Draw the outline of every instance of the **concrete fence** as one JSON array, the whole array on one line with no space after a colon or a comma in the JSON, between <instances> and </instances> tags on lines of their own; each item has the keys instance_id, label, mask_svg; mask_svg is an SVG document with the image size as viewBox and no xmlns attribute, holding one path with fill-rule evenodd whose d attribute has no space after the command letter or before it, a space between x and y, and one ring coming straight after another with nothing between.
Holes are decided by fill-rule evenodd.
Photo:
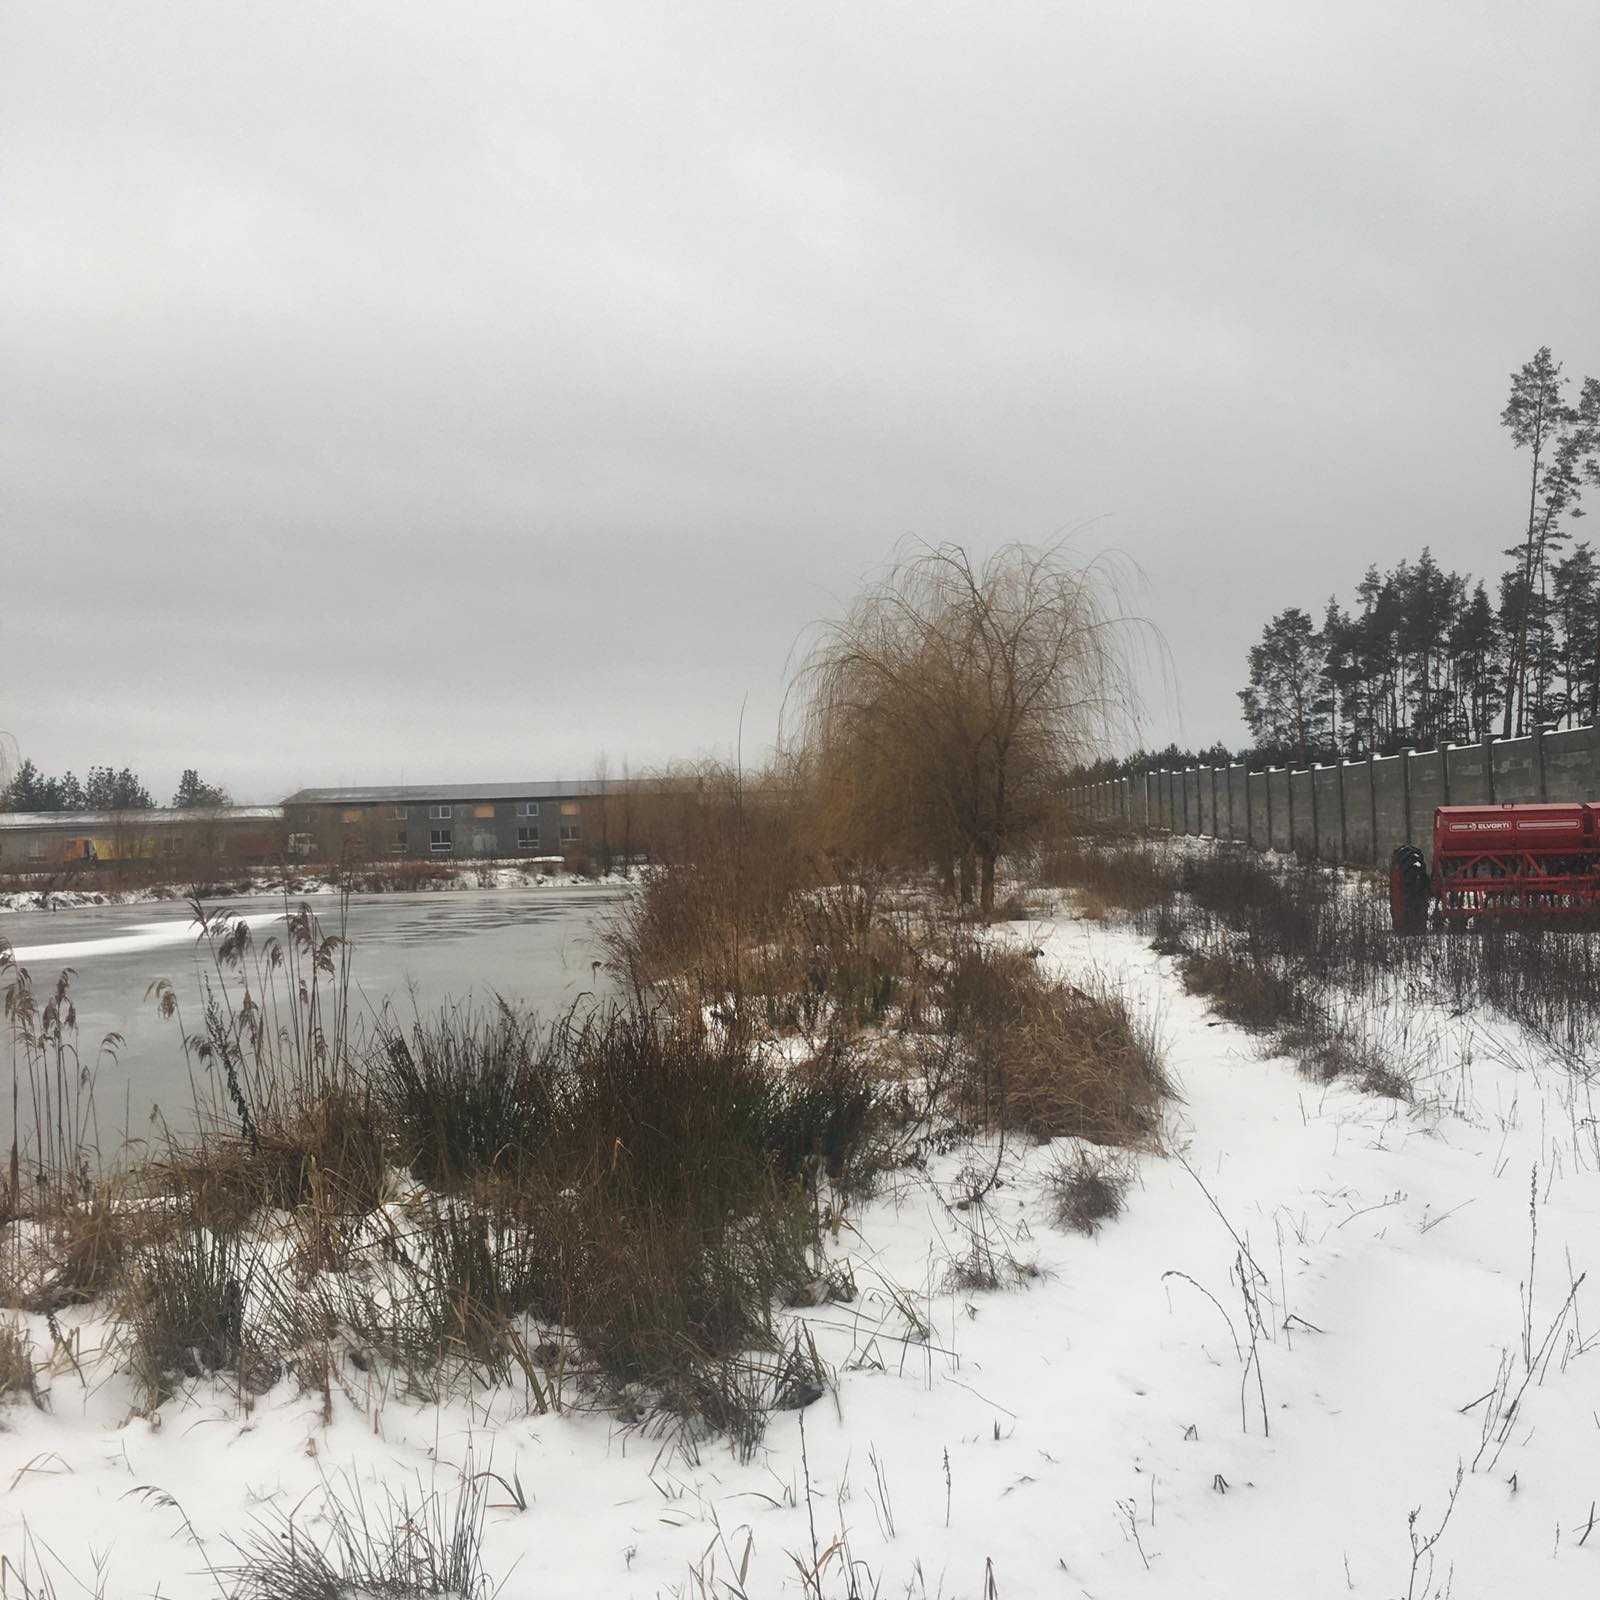
<instances>
[{"instance_id":1,"label":"concrete fence","mask_svg":"<svg viewBox=\"0 0 1600 1600\"><path fill-rule=\"evenodd\" d=\"M1394 847L1411 842L1431 856L1432 814L1437 805L1551 801L1600 800L1600 726L1546 730L1507 741L1491 737L1479 743L1295 769L1247 770L1243 765L1152 770L1074 788L1068 796L1084 814L1158 831L1219 838L1351 864L1386 864Z\"/></svg>"}]
</instances>

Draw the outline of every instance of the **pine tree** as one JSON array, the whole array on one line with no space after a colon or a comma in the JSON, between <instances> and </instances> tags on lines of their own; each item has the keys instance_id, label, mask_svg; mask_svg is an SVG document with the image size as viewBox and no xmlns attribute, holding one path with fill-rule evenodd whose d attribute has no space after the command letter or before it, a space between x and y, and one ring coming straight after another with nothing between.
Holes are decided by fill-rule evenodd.
<instances>
[{"instance_id":1,"label":"pine tree","mask_svg":"<svg viewBox=\"0 0 1600 1600\"><path fill-rule=\"evenodd\" d=\"M1455 707L1448 736L1460 740L1479 740L1489 732L1500 704L1500 634L1495 612L1482 580L1475 585L1471 598L1453 624L1449 643Z\"/></svg>"},{"instance_id":2,"label":"pine tree","mask_svg":"<svg viewBox=\"0 0 1600 1600\"><path fill-rule=\"evenodd\" d=\"M1584 434L1579 413L1564 402L1562 368L1545 345L1511 377L1511 393L1499 420L1511 433L1514 447L1530 451L1528 514L1524 538L1503 552L1515 562L1502 581L1502 619L1508 646L1502 735L1524 732L1531 716L1547 712L1548 686L1547 631L1540 607L1548 597L1548 566L1551 549L1564 538L1560 518L1576 505L1584 459Z\"/></svg>"},{"instance_id":3,"label":"pine tree","mask_svg":"<svg viewBox=\"0 0 1600 1600\"><path fill-rule=\"evenodd\" d=\"M23 759L4 791L0 791L0 810L8 812L34 812L53 809L44 802L45 779L31 759Z\"/></svg>"},{"instance_id":4,"label":"pine tree","mask_svg":"<svg viewBox=\"0 0 1600 1600\"><path fill-rule=\"evenodd\" d=\"M30 758L20 763L11 781L0 794L0 811L21 812L55 812L84 810L86 804L83 790L74 774L69 771L60 779L44 776Z\"/></svg>"},{"instance_id":5,"label":"pine tree","mask_svg":"<svg viewBox=\"0 0 1600 1600\"><path fill-rule=\"evenodd\" d=\"M202 782L196 769L185 769L171 803L174 808L185 809L208 809L226 806L231 802L227 792L223 787Z\"/></svg>"},{"instance_id":6,"label":"pine tree","mask_svg":"<svg viewBox=\"0 0 1600 1600\"><path fill-rule=\"evenodd\" d=\"M83 800L87 809L98 812L154 809L154 802L148 791L133 772L127 768L116 771L108 767L92 767L83 788Z\"/></svg>"},{"instance_id":7,"label":"pine tree","mask_svg":"<svg viewBox=\"0 0 1600 1600\"><path fill-rule=\"evenodd\" d=\"M1396 587L1397 654L1406 667L1401 703L1402 721L1396 732L1418 747L1432 746L1443 734L1448 718L1445 660L1452 618L1459 611L1464 586L1457 574L1442 571L1426 545L1416 563L1406 568Z\"/></svg>"},{"instance_id":8,"label":"pine tree","mask_svg":"<svg viewBox=\"0 0 1600 1600\"><path fill-rule=\"evenodd\" d=\"M1600 486L1600 378L1586 377L1582 386L1579 402L1574 410L1574 425L1578 435L1578 448L1581 464L1581 475L1586 482Z\"/></svg>"},{"instance_id":9,"label":"pine tree","mask_svg":"<svg viewBox=\"0 0 1600 1600\"><path fill-rule=\"evenodd\" d=\"M1321 675L1321 694L1330 709L1330 737L1335 750L1353 753L1359 746L1361 703L1354 654L1354 631L1351 619L1339 606L1335 597L1330 597L1325 610L1321 633L1323 656Z\"/></svg>"},{"instance_id":10,"label":"pine tree","mask_svg":"<svg viewBox=\"0 0 1600 1600\"><path fill-rule=\"evenodd\" d=\"M1261 642L1249 650L1249 685L1238 694L1258 749L1280 752L1303 765L1327 747L1331 708L1323 684L1324 655L1322 641L1310 616L1300 608L1290 608L1276 615L1264 629Z\"/></svg>"},{"instance_id":11,"label":"pine tree","mask_svg":"<svg viewBox=\"0 0 1600 1600\"><path fill-rule=\"evenodd\" d=\"M1594 722L1600 714L1600 568L1588 543L1580 543L1554 568L1552 580L1552 613L1558 636L1558 662L1562 690L1557 708L1557 719Z\"/></svg>"}]
</instances>

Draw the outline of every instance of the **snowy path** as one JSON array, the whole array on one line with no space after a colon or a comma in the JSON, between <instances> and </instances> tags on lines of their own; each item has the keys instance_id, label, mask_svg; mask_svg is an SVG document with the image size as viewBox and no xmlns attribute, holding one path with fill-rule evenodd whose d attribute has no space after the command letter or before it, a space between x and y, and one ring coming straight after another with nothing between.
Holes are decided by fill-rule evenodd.
<instances>
[{"instance_id":1,"label":"snowy path","mask_svg":"<svg viewBox=\"0 0 1600 1600\"><path fill-rule=\"evenodd\" d=\"M865 1592L956 1597L983 1595L988 1561L998 1596L1406 1596L1412 1572L1407 1513L1420 1504L1419 1535L1438 1527L1460 1461L1468 1467L1427 1594L1589 1596L1600 1590L1600 1529L1578 1548L1600 1485L1600 1355L1572 1353L1589 1334L1584 1289L1495 1466L1472 1471L1487 1401L1504 1350L1520 1384L1531 1174L1537 1162L1540 1196L1532 1340L1536 1348L1568 1295L1570 1271L1600 1266L1600 1175L1570 1103L1571 1080L1494 1061L1504 1033L1438 1017L1430 1103L1419 1109L1307 1081L1207 1013L1132 934L1067 921L1033 933L1068 974L1098 968L1159 1013L1181 1096L1172 1135L1186 1159L1147 1156L1125 1214L1088 1240L1049 1226L1034 1183L1045 1153L1023 1152L994 1209L1043 1276L1018 1291L949 1296L934 1290L970 1216L947 1211L924 1179L873 1200L843 1237L863 1292L856 1304L808 1312L825 1355L842 1368L839 1392L804 1412L810 1518L797 1414L775 1416L758 1462L741 1467L714 1441L691 1457L592 1416L527 1418L515 1395L437 1408L377 1397L364 1406L336 1397L333 1425L285 1383L246 1415L211 1393L166 1407L160 1429L129 1415L123 1380L52 1379L52 1416L9 1408L0 1448L0 1548L16 1555L22 1518L80 1573L94 1550L109 1552L112 1594L216 1595L173 1510L131 1490L156 1484L182 1506L220 1567L255 1506L291 1507L328 1472L415 1482L468 1450L529 1490L528 1511L492 1511L486 1553L508 1596L701 1594L689 1568L729 1579L752 1538L744 1589L752 1597L803 1592L791 1557L846 1537ZM1260 1389L1235 1352L1249 1343L1233 1231L1263 1271ZM915 1290L935 1335L916 1344L884 1284ZM824 1566L822 1593L845 1595L842 1548Z\"/></svg>"},{"instance_id":2,"label":"snowy path","mask_svg":"<svg viewBox=\"0 0 1600 1600\"><path fill-rule=\"evenodd\" d=\"M1568 1293L1567 1254L1579 1273L1600 1237L1600 1182L1591 1159L1575 1174L1560 1077L1542 1081L1484 1062L1465 1068L1472 1031L1440 1017L1435 1095L1475 1099L1471 1119L1308 1083L1285 1062L1260 1060L1250 1039L1212 1020L1138 940L1089 924L1063 924L1044 945L1069 973L1096 966L1159 1006L1184 1103L1173 1120L1188 1163L1150 1157L1125 1216L1088 1242L1030 1221L1045 1281L1019 1294L978 1296L955 1320L960 1372L941 1372L907 1418L900 1396L853 1380L844 1386L844 1421L811 1449L813 1477L830 1490L850 1450L858 1488L867 1444L874 1444L909 1506L882 1564L898 1585L910 1551L954 1593L980 1593L984 1557L992 1557L1002 1594L1405 1595L1412 1565L1406 1514L1420 1503L1419 1531L1430 1533L1445 1509L1456 1466L1479 1450L1483 1409L1459 1410L1491 1386L1504 1347L1521 1359L1520 1281L1528 1275L1530 1170L1539 1161L1541 1202L1533 1337L1536 1348ZM1436 1588L1456 1565L1455 1594L1592 1594L1600 1580L1600 1534L1576 1549L1600 1482L1600 1360L1592 1352L1561 1370L1563 1340L1494 1471L1469 1475L1437 1554ZM1248 1343L1247 1319L1230 1271L1238 1249L1230 1223L1266 1276L1261 1384L1243 1378L1234 1340ZM907 1222L889 1268L912 1282L930 1225L926 1214ZM942 1449L952 1452L952 1528L943 1529ZM865 1505L852 1518L857 1543L877 1547L875 1516ZM1142 1557L1117 1502L1131 1506ZM1553 1160L1562 1173L1543 1197ZM1272 1436L1262 1437L1261 1391Z\"/></svg>"}]
</instances>

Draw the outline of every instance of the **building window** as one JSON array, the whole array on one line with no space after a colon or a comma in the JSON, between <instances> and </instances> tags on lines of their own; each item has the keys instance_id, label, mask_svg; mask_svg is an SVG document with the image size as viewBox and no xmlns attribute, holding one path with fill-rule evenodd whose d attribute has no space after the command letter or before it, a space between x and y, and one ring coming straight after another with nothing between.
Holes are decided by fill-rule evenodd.
<instances>
[{"instance_id":1,"label":"building window","mask_svg":"<svg viewBox=\"0 0 1600 1600\"><path fill-rule=\"evenodd\" d=\"M580 839L580 824L576 821L562 821L560 828L561 844L566 845L578 843Z\"/></svg>"},{"instance_id":2,"label":"building window","mask_svg":"<svg viewBox=\"0 0 1600 1600\"><path fill-rule=\"evenodd\" d=\"M430 809L430 818L434 820L449 820L453 817L454 809L452 805L432 805Z\"/></svg>"},{"instance_id":3,"label":"building window","mask_svg":"<svg viewBox=\"0 0 1600 1600\"><path fill-rule=\"evenodd\" d=\"M435 828L430 831L430 851L434 853L449 853L452 848L452 830L448 828Z\"/></svg>"},{"instance_id":4,"label":"building window","mask_svg":"<svg viewBox=\"0 0 1600 1600\"><path fill-rule=\"evenodd\" d=\"M397 830L395 842L395 848L398 853L405 853L408 847L408 838L407 831L403 828Z\"/></svg>"},{"instance_id":5,"label":"building window","mask_svg":"<svg viewBox=\"0 0 1600 1600\"><path fill-rule=\"evenodd\" d=\"M342 813L342 821L347 824L358 823L362 820L362 813L360 809L345 809Z\"/></svg>"},{"instance_id":6,"label":"building window","mask_svg":"<svg viewBox=\"0 0 1600 1600\"><path fill-rule=\"evenodd\" d=\"M408 812L406 807L402 805L394 805L392 813L393 819L397 821L406 821L408 817Z\"/></svg>"},{"instance_id":7,"label":"building window","mask_svg":"<svg viewBox=\"0 0 1600 1600\"><path fill-rule=\"evenodd\" d=\"M535 801L520 801L517 807L517 816L523 818L537 818L540 813L539 803Z\"/></svg>"},{"instance_id":8,"label":"building window","mask_svg":"<svg viewBox=\"0 0 1600 1600\"><path fill-rule=\"evenodd\" d=\"M530 850L538 849L540 845L540 834L538 828L532 827L518 827L517 832L517 849Z\"/></svg>"},{"instance_id":9,"label":"building window","mask_svg":"<svg viewBox=\"0 0 1600 1600\"><path fill-rule=\"evenodd\" d=\"M560 811L562 816L575 817L581 815L581 806L579 802L561 802Z\"/></svg>"}]
</instances>

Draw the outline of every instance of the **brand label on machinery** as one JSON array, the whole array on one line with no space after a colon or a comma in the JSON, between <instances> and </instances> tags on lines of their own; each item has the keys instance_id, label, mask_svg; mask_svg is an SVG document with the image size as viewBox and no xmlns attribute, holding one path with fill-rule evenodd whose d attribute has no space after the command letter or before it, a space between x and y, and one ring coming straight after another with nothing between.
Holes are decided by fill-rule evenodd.
<instances>
[{"instance_id":1,"label":"brand label on machinery","mask_svg":"<svg viewBox=\"0 0 1600 1600\"><path fill-rule=\"evenodd\" d=\"M1446 825L1450 832L1466 831L1471 832L1508 832L1519 826L1524 831L1573 831L1581 829L1581 823L1575 819L1523 819L1517 824L1509 820L1453 821Z\"/></svg>"}]
</instances>

